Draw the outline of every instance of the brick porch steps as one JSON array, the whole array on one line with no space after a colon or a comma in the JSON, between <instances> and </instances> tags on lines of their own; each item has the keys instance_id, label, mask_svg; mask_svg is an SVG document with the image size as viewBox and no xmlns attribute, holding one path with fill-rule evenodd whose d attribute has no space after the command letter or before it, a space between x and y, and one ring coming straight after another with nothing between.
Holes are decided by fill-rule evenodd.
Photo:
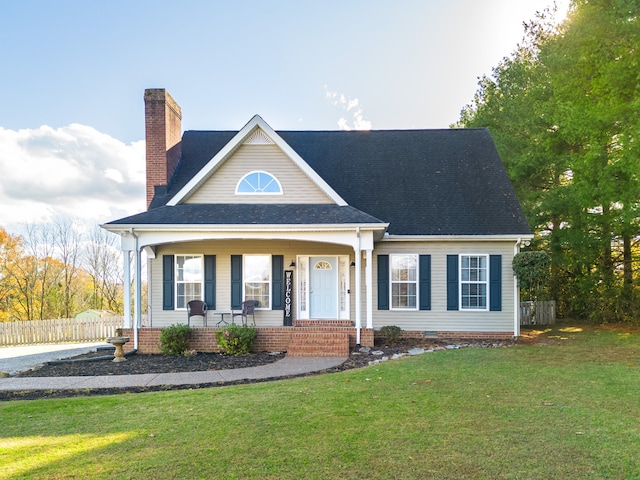
<instances>
[{"instance_id":1,"label":"brick porch steps","mask_svg":"<svg viewBox=\"0 0 640 480\"><path fill-rule=\"evenodd\" d=\"M301 327L291 333L290 341L288 347L287 356L300 357L349 357L349 334L345 331L329 331L308 327Z\"/></svg>"},{"instance_id":2,"label":"brick porch steps","mask_svg":"<svg viewBox=\"0 0 640 480\"><path fill-rule=\"evenodd\" d=\"M293 320L293 326L298 327L354 327L352 320Z\"/></svg>"}]
</instances>

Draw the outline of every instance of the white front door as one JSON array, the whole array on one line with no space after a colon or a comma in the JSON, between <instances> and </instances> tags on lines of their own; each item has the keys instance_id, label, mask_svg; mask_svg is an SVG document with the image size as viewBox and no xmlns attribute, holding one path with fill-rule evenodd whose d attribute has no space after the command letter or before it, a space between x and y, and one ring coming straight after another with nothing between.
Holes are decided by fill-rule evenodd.
<instances>
[{"instance_id":1,"label":"white front door","mask_svg":"<svg viewBox=\"0 0 640 480\"><path fill-rule=\"evenodd\" d=\"M338 266L336 257L310 257L309 262L310 289L309 293L310 313L310 318L315 319L338 319Z\"/></svg>"}]
</instances>

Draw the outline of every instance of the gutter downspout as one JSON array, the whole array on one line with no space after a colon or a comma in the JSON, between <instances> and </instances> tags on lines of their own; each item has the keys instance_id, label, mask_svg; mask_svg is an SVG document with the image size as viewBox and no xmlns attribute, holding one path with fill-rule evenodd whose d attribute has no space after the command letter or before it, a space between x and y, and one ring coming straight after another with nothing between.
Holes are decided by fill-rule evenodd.
<instances>
[{"instance_id":1,"label":"gutter downspout","mask_svg":"<svg viewBox=\"0 0 640 480\"><path fill-rule=\"evenodd\" d=\"M518 278L515 272L514 273L514 331L514 337L520 336L520 320L519 315L520 303L520 299L518 282ZM514 246L514 258L519 252L522 241L519 237Z\"/></svg>"},{"instance_id":2,"label":"gutter downspout","mask_svg":"<svg viewBox=\"0 0 640 480\"><path fill-rule=\"evenodd\" d=\"M123 277L124 282L123 289L123 297L124 303L123 308L124 318L123 327L128 329L132 328L131 307L131 251L123 249L122 251L123 259Z\"/></svg>"},{"instance_id":3,"label":"gutter downspout","mask_svg":"<svg viewBox=\"0 0 640 480\"><path fill-rule=\"evenodd\" d=\"M355 307L356 321L356 345L359 346L361 345L361 274L361 248L360 227L356 227L357 244L356 255L355 254L356 274L355 284L356 290L356 303Z\"/></svg>"}]
</instances>

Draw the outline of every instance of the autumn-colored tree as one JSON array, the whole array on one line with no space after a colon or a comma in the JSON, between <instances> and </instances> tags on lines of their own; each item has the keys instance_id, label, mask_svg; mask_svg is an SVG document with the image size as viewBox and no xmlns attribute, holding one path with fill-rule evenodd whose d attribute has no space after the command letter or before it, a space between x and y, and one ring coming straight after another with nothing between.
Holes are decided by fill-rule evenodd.
<instances>
[{"instance_id":1,"label":"autumn-colored tree","mask_svg":"<svg viewBox=\"0 0 640 480\"><path fill-rule=\"evenodd\" d=\"M8 234L4 229L0 227L0 321L9 321L12 317L12 313L15 309L15 303L18 297L17 286L14 278L11 273L11 266L20 260L22 253L22 242L20 237Z\"/></svg>"},{"instance_id":2,"label":"autumn-colored tree","mask_svg":"<svg viewBox=\"0 0 640 480\"><path fill-rule=\"evenodd\" d=\"M114 239L106 231L88 241L86 269L81 267L82 253L86 252L80 248L82 240L72 221L60 217L51 224L25 225L23 236L12 236L0 227L0 321L27 320L37 320L51 318L68 318L81 311L89 308L108 309L122 314L122 280L119 251L113 246Z\"/></svg>"},{"instance_id":3,"label":"autumn-colored tree","mask_svg":"<svg viewBox=\"0 0 640 480\"><path fill-rule=\"evenodd\" d=\"M97 227L90 234L90 238L86 245L84 255L87 273L92 279L93 290L90 302L92 308L105 309L117 312L123 312L123 295L122 291L123 279L121 264L121 254L116 245L117 236Z\"/></svg>"}]
</instances>

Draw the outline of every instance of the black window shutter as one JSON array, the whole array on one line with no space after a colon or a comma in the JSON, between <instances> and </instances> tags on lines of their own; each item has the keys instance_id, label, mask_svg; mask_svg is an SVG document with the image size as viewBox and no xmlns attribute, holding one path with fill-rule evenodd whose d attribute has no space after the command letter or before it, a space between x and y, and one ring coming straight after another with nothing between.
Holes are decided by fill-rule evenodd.
<instances>
[{"instance_id":1,"label":"black window shutter","mask_svg":"<svg viewBox=\"0 0 640 480\"><path fill-rule=\"evenodd\" d=\"M458 277L458 255L447 255L447 310L459 310L458 301L459 301L458 294L459 290Z\"/></svg>"},{"instance_id":2,"label":"black window shutter","mask_svg":"<svg viewBox=\"0 0 640 480\"><path fill-rule=\"evenodd\" d=\"M204 299L209 310L216 310L216 255L204 255Z\"/></svg>"},{"instance_id":3,"label":"black window shutter","mask_svg":"<svg viewBox=\"0 0 640 480\"><path fill-rule=\"evenodd\" d=\"M377 255L378 269L378 310L389 310L389 255Z\"/></svg>"},{"instance_id":4,"label":"black window shutter","mask_svg":"<svg viewBox=\"0 0 640 480\"><path fill-rule=\"evenodd\" d=\"M489 287L490 297L489 305L490 307L490 311L501 311L502 278L501 279L502 269L502 259L501 255L490 255L489 275L490 283Z\"/></svg>"},{"instance_id":5,"label":"black window shutter","mask_svg":"<svg viewBox=\"0 0 640 480\"><path fill-rule=\"evenodd\" d=\"M272 255L272 310L284 310L284 255Z\"/></svg>"},{"instance_id":6,"label":"black window shutter","mask_svg":"<svg viewBox=\"0 0 640 480\"><path fill-rule=\"evenodd\" d=\"M174 255L163 255L163 310L174 310Z\"/></svg>"},{"instance_id":7,"label":"black window shutter","mask_svg":"<svg viewBox=\"0 0 640 480\"><path fill-rule=\"evenodd\" d=\"M231 309L242 309L242 255L231 255Z\"/></svg>"},{"instance_id":8,"label":"black window shutter","mask_svg":"<svg viewBox=\"0 0 640 480\"><path fill-rule=\"evenodd\" d=\"M419 255L419 310L431 310L431 255Z\"/></svg>"}]
</instances>

